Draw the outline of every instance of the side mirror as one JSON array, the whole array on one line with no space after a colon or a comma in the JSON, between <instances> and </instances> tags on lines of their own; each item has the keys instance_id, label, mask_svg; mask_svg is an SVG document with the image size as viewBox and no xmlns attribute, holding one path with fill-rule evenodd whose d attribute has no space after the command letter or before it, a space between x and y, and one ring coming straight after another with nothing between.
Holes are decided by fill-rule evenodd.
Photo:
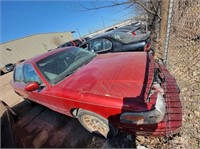
<instances>
[{"instance_id":1,"label":"side mirror","mask_svg":"<svg viewBox=\"0 0 200 149\"><path fill-rule=\"evenodd\" d=\"M39 89L39 84L37 82L33 82L29 84L25 87L25 90L29 92L34 91L38 89Z\"/></svg>"}]
</instances>

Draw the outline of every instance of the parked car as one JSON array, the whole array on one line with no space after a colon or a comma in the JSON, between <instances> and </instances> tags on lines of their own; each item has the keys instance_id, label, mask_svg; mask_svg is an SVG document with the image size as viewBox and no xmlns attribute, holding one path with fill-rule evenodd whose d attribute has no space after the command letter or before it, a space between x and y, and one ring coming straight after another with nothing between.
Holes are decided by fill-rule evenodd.
<instances>
[{"instance_id":1,"label":"parked car","mask_svg":"<svg viewBox=\"0 0 200 149\"><path fill-rule=\"evenodd\" d=\"M76 46L77 47L84 42L85 42L85 40L80 38L81 39L77 39L70 41L69 41L57 47L57 48L61 48L69 46Z\"/></svg>"},{"instance_id":2,"label":"parked car","mask_svg":"<svg viewBox=\"0 0 200 149\"><path fill-rule=\"evenodd\" d=\"M115 31L120 32L131 33L133 36L138 35L143 33L140 28L140 26L136 25L128 25L121 27L114 30Z\"/></svg>"},{"instance_id":3,"label":"parked car","mask_svg":"<svg viewBox=\"0 0 200 149\"><path fill-rule=\"evenodd\" d=\"M152 56L145 52L138 52L116 53L104 54L96 55L89 51L75 47L68 47L51 51L31 59L23 62L16 66L13 75L14 80L11 83L16 93L24 98L41 104L53 110L78 119L81 124L90 132L97 133L107 137L116 133L116 129L132 134L160 136L176 132L181 126L182 115L181 112L181 105L179 97L179 91L175 80L164 66L155 62Z\"/></svg>"},{"instance_id":4,"label":"parked car","mask_svg":"<svg viewBox=\"0 0 200 149\"><path fill-rule=\"evenodd\" d=\"M107 32L112 31L118 28L119 27L114 27L110 28L104 31Z\"/></svg>"},{"instance_id":5,"label":"parked car","mask_svg":"<svg viewBox=\"0 0 200 149\"><path fill-rule=\"evenodd\" d=\"M135 22L133 23L132 23L128 25L126 25L122 27L113 27L106 30L105 32L114 31L118 31L128 33L132 33L133 35L140 34L142 33L140 29L141 22L140 24L140 22Z\"/></svg>"},{"instance_id":6,"label":"parked car","mask_svg":"<svg viewBox=\"0 0 200 149\"><path fill-rule=\"evenodd\" d=\"M4 75L6 73L4 71L0 69L0 76Z\"/></svg>"},{"instance_id":7,"label":"parked car","mask_svg":"<svg viewBox=\"0 0 200 149\"><path fill-rule=\"evenodd\" d=\"M25 61L25 59L22 59L18 61L15 63L18 64Z\"/></svg>"},{"instance_id":8,"label":"parked car","mask_svg":"<svg viewBox=\"0 0 200 149\"><path fill-rule=\"evenodd\" d=\"M91 38L91 39L84 43L79 46L80 47L99 54L104 53L115 52L119 52L138 51L147 51L152 53L153 54L154 54L154 50L151 47L151 45L150 32L146 33L147 34L142 34L135 36L129 33L119 32L115 31L111 31L111 32L104 33L95 37Z\"/></svg>"},{"instance_id":9,"label":"parked car","mask_svg":"<svg viewBox=\"0 0 200 149\"><path fill-rule=\"evenodd\" d=\"M89 37L84 37L83 40L85 42L89 40L91 38Z\"/></svg>"},{"instance_id":10,"label":"parked car","mask_svg":"<svg viewBox=\"0 0 200 149\"><path fill-rule=\"evenodd\" d=\"M137 26L141 26L141 22L137 21L130 24L131 25L137 27Z\"/></svg>"},{"instance_id":11,"label":"parked car","mask_svg":"<svg viewBox=\"0 0 200 149\"><path fill-rule=\"evenodd\" d=\"M15 67L15 64L9 63L5 65L6 70L9 72L13 71Z\"/></svg>"}]
</instances>

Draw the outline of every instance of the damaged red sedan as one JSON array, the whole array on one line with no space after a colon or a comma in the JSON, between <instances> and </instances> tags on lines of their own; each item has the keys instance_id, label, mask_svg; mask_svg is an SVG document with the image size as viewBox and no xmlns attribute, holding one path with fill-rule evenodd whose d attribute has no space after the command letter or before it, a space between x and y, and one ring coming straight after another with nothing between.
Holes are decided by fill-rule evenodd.
<instances>
[{"instance_id":1,"label":"damaged red sedan","mask_svg":"<svg viewBox=\"0 0 200 149\"><path fill-rule=\"evenodd\" d=\"M174 133L181 127L182 117L181 103L179 97L179 89L174 78L169 73L167 69L162 65L155 62L152 56L145 52L112 53L97 55L86 50L75 47L63 48L49 52L18 64L14 71L13 81L11 83L16 93L24 98L41 104L53 110L78 119L82 126L90 132L98 133L106 137L114 135L117 130L131 134L138 135L165 136Z\"/></svg>"}]
</instances>

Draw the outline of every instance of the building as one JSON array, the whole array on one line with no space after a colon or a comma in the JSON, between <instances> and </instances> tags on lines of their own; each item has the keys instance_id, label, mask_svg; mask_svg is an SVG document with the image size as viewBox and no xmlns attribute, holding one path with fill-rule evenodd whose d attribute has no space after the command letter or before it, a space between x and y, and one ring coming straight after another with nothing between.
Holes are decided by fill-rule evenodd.
<instances>
[{"instance_id":1,"label":"building","mask_svg":"<svg viewBox=\"0 0 200 149\"><path fill-rule=\"evenodd\" d=\"M54 49L59 45L71 40L73 40L73 37L71 32L58 32L54 33L49 33L41 34L37 34L22 38L11 41L4 43L0 44L0 68L2 69L6 64L11 63L15 63L19 61L19 60L26 59L30 58L48 51L48 50L53 49Z\"/></svg>"}]
</instances>

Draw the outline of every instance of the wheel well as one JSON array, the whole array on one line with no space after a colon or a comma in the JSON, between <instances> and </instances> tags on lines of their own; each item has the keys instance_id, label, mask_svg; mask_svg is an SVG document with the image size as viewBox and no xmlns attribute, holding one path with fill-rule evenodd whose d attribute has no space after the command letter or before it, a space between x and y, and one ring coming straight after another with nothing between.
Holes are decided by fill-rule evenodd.
<instances>
[{"instance_id":1,"label":"wheel well","mask_svg":"<svg viewBox=\"0 0 200 149\"><path fill-rule=\"evenodd\" d=\"M75 118L78 114L79 108L72 108L70 111L70 112Z\"/></svg>"},{"instance_id":2,"label":"wheel well","mask_svg":"<svg viewBox=\"0 0 200 149\"><path fill-rule=\"evenodd\" d=\"M118 133L118 129L110 123L108 119L97 113L87 110L86 110L79 108L75 108L71 110L73 111L72 112L75 117L79 119L79 121L82 125L84 127L87 129L83 123L81 122L80 118L81 114L86 113L87 113L86 115L88 114L98 118L98 119L102 119L100 120L102 121L109 127L109 131L107 135L105 136L103 135L105 138L114 136Z\"/></svg>"},{"instance_id":3,"label":"wheel well","mask_svg":"<svg viewBox=\"0 0 200 149\"><path fill-rule=\"evenodd\" d=\"M77 108L72 108L70 111L71 115L75 117L77 117L79 111L81 110L85 110L85 109ZM87 111L92 112L101 116L101 115L92 111L88 110L85 111Z\"/></svg>"}]
</instances>

